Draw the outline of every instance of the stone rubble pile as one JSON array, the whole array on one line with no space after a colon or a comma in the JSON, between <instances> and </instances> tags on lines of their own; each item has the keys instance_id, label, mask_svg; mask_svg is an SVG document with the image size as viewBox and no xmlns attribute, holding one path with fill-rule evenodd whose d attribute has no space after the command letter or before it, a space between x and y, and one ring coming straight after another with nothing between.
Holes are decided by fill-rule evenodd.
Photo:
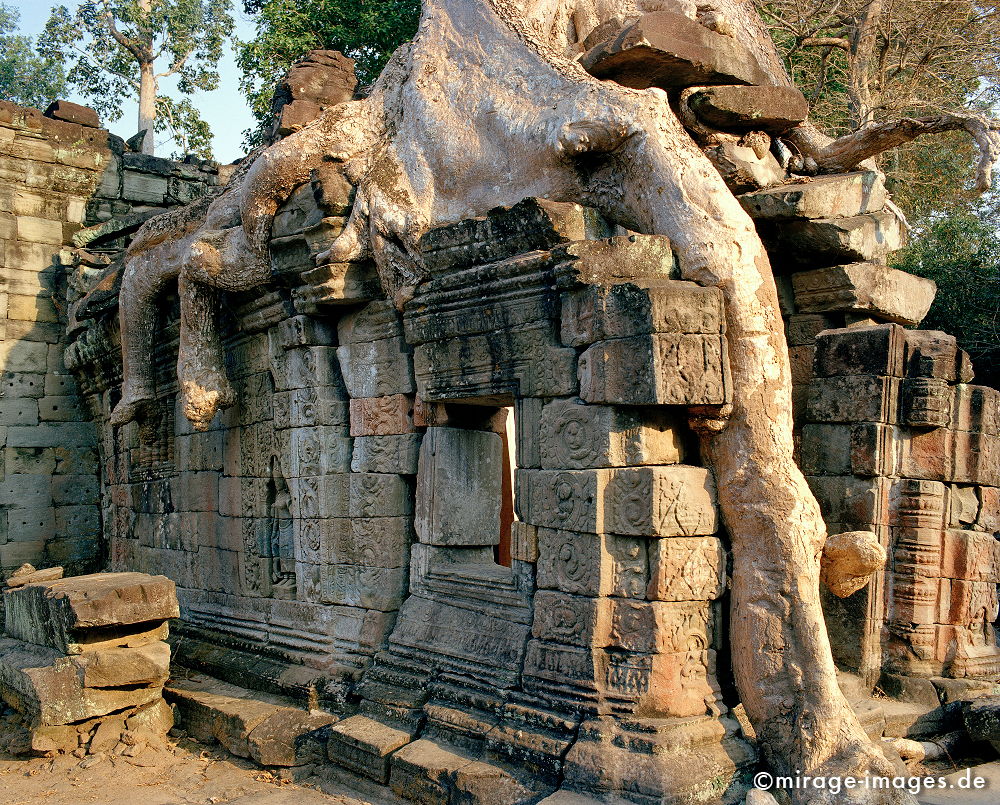
<instances>
[{"instance_id":1,"label":"stone rubble pile","mask_svg":"<svg viewBox=\"0 0 1000 805\"><path fill-rule=\"evenodd\" d=\"M7 724L8 749L43 753L72 752L80 757L111 751L135 759L148 747L160 747L173 723L172 711L163 699L163 687L169 676L170 648L166 642L169 620L180 616L174 583L165 577L134 573L102 573L63 579L61 567L37 571L28 564L8 579L3 595L5 612L4 633L0 638L0 698L10 712Z\"/></svg>"}]
</instances>

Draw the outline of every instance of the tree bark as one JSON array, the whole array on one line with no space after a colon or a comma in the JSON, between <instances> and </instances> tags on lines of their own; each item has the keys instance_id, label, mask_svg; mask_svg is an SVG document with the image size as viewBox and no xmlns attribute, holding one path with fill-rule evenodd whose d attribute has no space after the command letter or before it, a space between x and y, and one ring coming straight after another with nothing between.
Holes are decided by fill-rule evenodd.
<instances>
[{"instance_id":1,"label":"tree bark","mask_svg":"<svg viewBox=\"0 0 1000 805\"><path fill-rule=\"evenodd\" d=\"M146 131L142 144L142 153L152 155L155 151L154 128L156 116L156 103L157 83L152 62L140 62L140 86L138 112L138 131Z\"/></svg>"}]
</instances>

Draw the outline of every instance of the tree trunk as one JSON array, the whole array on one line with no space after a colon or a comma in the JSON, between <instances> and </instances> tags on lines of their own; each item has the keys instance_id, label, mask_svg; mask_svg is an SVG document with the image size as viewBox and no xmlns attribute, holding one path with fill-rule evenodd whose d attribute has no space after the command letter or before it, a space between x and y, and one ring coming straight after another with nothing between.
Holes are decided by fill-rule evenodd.
<instances>
[{"instance_id":1,"label":"tree trunk","mask_svg":"<svg viewBox=\"0 0 1000 805\"><path fill-rule=\"evenodd\" d=\"M157 83L152 62L140 62L140 86L138 116L138 131L146 131L142 144L142 153L151 155L155 152L154 130L156 111L155 105L157 90Z\"/></svg>"}]
</instances>

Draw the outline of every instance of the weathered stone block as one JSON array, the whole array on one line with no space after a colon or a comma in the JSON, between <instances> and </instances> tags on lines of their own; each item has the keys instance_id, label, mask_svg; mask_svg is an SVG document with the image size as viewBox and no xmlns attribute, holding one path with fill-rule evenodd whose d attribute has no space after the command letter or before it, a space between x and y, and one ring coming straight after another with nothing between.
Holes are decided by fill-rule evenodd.
<instances>
[{"instance_id":1,"label":"weathered stone block","mask_svg":"<svg viewBox=\"0 0 1000 805\"><path fill-rule=\"evenodd\" d=\"M906 245L906 237L902 222L894 212L888 210L843 218L829 218L787 221L775 229L773 239L769 238L769 247L776 253L789 256L792 260L814 266L818 263L835 264L872 261L881 262L890 254Z\"/></svg>"},{"instance_id":2,"label":"weathered stone block","mask_svg":"<svg viewBox=\"0 0 1000 805\"><path fill-rule=\"evenodd\" d=\"M584 597L543 590L535 593L535 613L532 631L532 637L556 643L589 647L602 647L608 645L610 640L613 605L611 599L603 597L597 598Z\"/></svg>"},{"instance_id":3,"label":"weathered stone block","mask_svg":"<svg viewBox=\"0 0 1000 805\"><path fill-rule=\"evenodd\" d=\"M0 698L27 715L38 725L61 725L81 721L158 700L162 694L162 685L118 688L88 688L83 685L79 669L72 658L61 656L58 650L13 639L0 638Z\"/></svg>"},{"instance_id":4,"label":"weathered stone block","mask_svg":"<svg viewBox=\"0 0 1000 805\"><path fill-rule=\"evenodd\" d=\"M45 116L55 119L95 128L100 128L100 121L95 110L89 107L63 100L56 100L49 105L44 112Z\"/></svg>"},{"instance_id":5,"label":"weathered stone block","mask_svg":"<svg viewBox=\"0 0 1000 805\"><path fill-rule=\"evenodd\" d=\"M876 173L867 171L835 175L812 177L806 181L780 185L740 196L739 201L751 216L757 219L786 220L798 218L815 219L828 219L851 218L863 214L877 212L883 209L887 196L884 184Z\"/></svg>"},{"instance_id":6,"label":"weathered stone block","mask_svg":"<svg viewBox=\"0 0 1000 805\"><path fill-rule=\"evenodd\" d=\"M334 557L336 563L375 567L390 568L402 567L406 565L408 556L408 549L414 537L412 523L409 517L384 517L362 518L356 517L349 520L347 529L342 532L346 537L336 543Z\"/></svg>"},{"instance_id":7,"label":"weathered stone block","mask_svg":"<svg viewBox=\"0 0 1000 805\"><path fill-rule=\"evenodd\" d=\"M350 403L350 435L354 437L404 434L416 432L413 422L414 399L412 395L396 394L384 397L362 398L351 398Z\"/></svg>"},{"instance_id":8,"label":"weathered stone block","mask_svg":"<svg viewBox=\"0 0 1000 805\"><path fill-rule=\"evenodd\" d=\"M350 473L350 498L349 509L351 517L394 517L413 514L413 491L403 476L396 474Z\"/></svg>"},{"instance_id":9,"label":"weathered stone block","mask_svg":"<svg viewBox=\"0 0 1000 805\"><path fill-rule=\"evenodd\" d=\"M496 433L448 428L428 428L421 446L417 483L415 526L418 537L423 543L446 546L499 544L500 536L500 508L502 497L502 478L507 469L504 465L502 439Z\"/></svg>"},{"instance_id":10,"label":"weathered stone block","mask_svg":"<svg viewBox=\"0 0 1000 805\"><path fill-rule=\"evenodd\" d=\"M299 315L285 319L278 324L276 338L278 345L285 349L307 346L328 346L336 343L336 333L328 322L304 315Z\"/></svg>"},{"instance_id":11,"label":"weathered stone block","mask_svg":"<svg viewBox=\"0 0 1000 805\"><path fill-rule=\"evenodd\" d=\"M169 189L168 179L165 177L136 172L132 170L125 170L123 174L122 196L125 200L149 204L162 205Z\"/></svg>"},{"instance_id":12,"label":"weathered stone block","mask_svg":"<svg viewBox=\"0 0 1000 805\"><path fill-rule=\"evenodd\" d=\"M354 472L392 473L406 475L416 475L422 435L417 433L357 437L354 441L350 470Z\"/></svg>"},{"instance_id":13,"label":"weathered stone block","mask_svg":"<svg viewBox=\"0 0 1000 805\"><path fill-rule=\"evenodd\" d=\"M62 245L63 241L62 221L23 215L17 215L16 220L16 233L19 240L28 242L45 244Z\"/></svg>"},{"instance_id":14,"label":"weathered stone block","mask_svg":"<svg viewBox=\"0 0 1000 805\"><path fill-rule=\"evenodd\" d=\"M289 478L288 483L292 498L291 513L293 518L311 518L348 517L349 503L352 497L351 492L352 477L362 477L346 473L320 476Z\"/></svg>"},{"instance_id":15,"label":"weathered stone block","mask_svg":"<svg viewBox=\"0 0 1000 805\"><path fill-rule=\"evenodd\" d=\"M288 431L288 467L289 477L316 476L349 472L351 468L352 439L344 434L344 426L318 426L306 428L296 428Z\"/></svg>"},{"instance_id":16,"label":"weathered stone block","mask_svg":"<svg viewBox=\"0 0 1000 805\"><path fill-rule=\"evenodd\" d=\"M264 766L293 767L324 760L326 754L325 743L327 732L326 728L337 720L335 716L317 711L307 712L283 707L254 728L248 735L250 758Z\"/></svg>"},{"instance_id":17,"label":"weathered stone block","mask_svg":"<svg viewBox=\"0 0 1000 805\"><path fill-rule=\"evenodd\" d=\"M341 364L345 384L352 398L369 398L415 391L411 350L400 337L357 343L346 343L336 349Z\"/></svg>"},{"instance_id":18,"label":"weathered stone block","mask_svg":"<svg viewBox=\"0 0 1000 805\"><path fill-rule=\"evenodd\" d=\"M281 348L272 349L270 357L275 389L279 391L327 386L342 386L342 381L336 355L336 348L329 346L312 346L285 349Z\"/></svg>"},{"instance_id":19,"label":"weathered stone block","mask_svg":"<svg viewBox=\"0 0 1000 805\"><path fill-rule=\"evenodd\" d=\"M832 377L817 377L810 381L806 400L805 419L812 422L836 422L849 423L872 422L892 422L897 409L899 389L899 379L875 375L843 375Z\"/></svg>"},{"instance_id":20,"label":"weathered stone block","mask_svg":"<svg viewBox=\"0 0 1000 805\"><path fill-rule=\"evenodd\" d=\"M804 121L808 113L808 104L801 92L793 87L732 85L706 88L695 93L688 99L688 103L698 117L710 125L722 129L753 129L779 134Z\"/></svg>"},{"instance_id":21,"label":"weathered stone block","mask_svg":"<svg viewBox=\"0 0 1000 805\"><path fill-rule=\"evenodd\" d=\"M306 284L293 290L293 298L297 309L308 313L315 312L318 307L328 305L351 305L375 299L382 293L377 274L372 262L360 263L336 263L326 264L303 272L301 276Z\"/></svg>"},{"instance_id":22,"label":"weathered stone block","mask_svg":"<svg viewBox=\"0 0 1000 805\"><path fill-rule=\"evenodd\" d=\"M649 545L650 580L647 594L649 599L659 601L701 601L719 599L724 592L726 585L726 550L717 537L678 537L652 540Z\"/></svg>"},{"instance_id":23,"label":"weathered stone block","mask_svg":"<svg viewBox=\"0 0 1000 805\"><path fill-rule=\"evenodd\" d=\"M562 297L561 340L566 346L582 346L605 340L655 333L678 334L682 333L715 334L723 331L722 295L718 289L700 286L691 282L638 280L634 283L605 286L589 286L581 290L564 293Z\"/></svg>"},{"instance_id":24,"label":"weathered stone block","mask_svg":"<svg viewBox=\"0 0 1000 805\"><path fill-rule=\"evenodd\" d=\"M341 398L344 393L340 387L333 386L303 388L274 393L271 400L275 429L282 429L302 427L338 425L348 425L350 420L348 400Z\"/></svg>"},{"instance_id":25,"label":"weathered stone block","mask_svg":"<svg viewBox=\"0 0 1000 805\"><path fill-rule=\"evenodd\" d=\"M11 637L53 647L68 653L77 653L87 649L88 633L95 630L96 639L102 641L109 637L104 631L116 629L125 634L136 631L135 625L177 618L179 614L174 582L163 576L151 576L141 573L102 573L31 584L5 592L5 630Z\"/></svg>"},{"instance_id":26,"label":"weathered stone block","mask_svg":"<svg viewBox=\"0 0 1000 805\"><path fill-rule=\"evenodd\" d=\"M672 464L682 460L681 423L673 416L654 410L625 409L605 406L584 405L572 400L558 400L548 403L543 409L539 433L541 466L546 469L574 469L651 464Z\"/></svg>"},{"instance_id":27,"label":"weathered stone block","mask_svg":"<svg viewBox=\"0 0 1000 805\"><path fill-rule=\"evenodd\" d=\"M768 79L752 54L734 38L717 33L678 13L662 11L644 15L636 22L615 33L611 39L592 48L582 57L581 63L587 71L599 78L613 80L626 86L642 89L654 86L665 87L684 87L709 84L768 84Z\"/></svg>"},{"instance_id":28,"label":"weathered stone block","mask_svg":"<svg viewBox=\"0 0 1000 805\"><path fill-rule=\"evenodd\" d=\"M336 763L383 784L388 783L389 771L389 756L412 740L415 730L387 724L365 715L353 715L339 722L331 728L327 755Z\"/></svg>"},{"instance_id":29,"label":"weathered stone block","mask_svg":"<svg viewBox=\"0 0 1000 805\"><path fill-rule=\"evenodd\" d=\"M623 599L615 600L610 638L610 645L630 651L644 652L685 653L695 646L705 649L720 647L722 640L721 631L718 627L720 611L718 603L702 602L644 602Z\"/></svg>"},{"instance_id":30,"label":"weathered stone block","mask_svg":"<svg viewBox=\"0 0 1000 805\"><path fill-rule=\"evenodd\" d=\"M720 405L727 402L731 393L728 380L729 370L726 342L724 336L654 334L599 342L586 350L579 358L580 396L589 403L634 405Z\"/></svg>"},{"instance_id":31,"label":"weathered stone block","mask_svg":"<svg viewBox=\"0 0 1000 805\"><path fill-rule=\"evenodd\" d=\"M907 325L914 325L920 322L928 311L936 293L936 285L933 281L875 263L855 263L851 264L797 273L792 276L796 305L800 312L865 312L881 318Z\"/></svg>"},{"instance_id":32,"label":"weathered stone block","mask_svg":"<svg viewBox=\"0 0 1000 805\"><path fill-rule=\"evenodd\" d=\"M825 331L817 336L814 370L817 377L849 375L870 375L900 377L904 374L904 351L906 331L896 323L870 327L846 328Z\"/></svg>"},{"instance_id":33,"label":"weathered stone block","mask_svg":"<svg viewBox=\"0 0 1000 805\"><path fill-rule=\"evenodd\" d=\"M714 483L708 469L683 465L675 465L611 470L557 471L518 470L518 497L521 519L531 524L551 528L597 533L607 532L638 536L693 536L714 534L718 527Z\"/></svg>"},{"instance_id":34,"label":"weathered stone block","mask_svg":"<svg viewBox=\"0 0 1000 805\"><path fill-rule=\"evenodd\" d=\"M510 551L512 560L530 563L536 563L539 557L538 534L538 528L516 520L511 525L511 544Z\"/></svg>"},{"instance_id":35,"label":"weathered stone block","mask_svg":"<svg viewBox=\"0 0 1000 805\"><path fill-rule=\"evenodd\" d=\"M637 598L644 598L649 581L649 568L645 539L538 528L537 585L542 589L553 589L568 593L595 597L609 595Z\"/></svg>"}]
</instances>

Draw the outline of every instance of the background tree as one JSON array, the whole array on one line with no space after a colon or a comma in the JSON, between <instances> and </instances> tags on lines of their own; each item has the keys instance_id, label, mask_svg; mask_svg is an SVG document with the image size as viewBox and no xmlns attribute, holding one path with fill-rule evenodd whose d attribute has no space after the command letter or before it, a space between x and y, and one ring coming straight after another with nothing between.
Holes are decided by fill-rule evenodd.
<instances>
[{"instance_id":1,"label":"background tree","mask_svg":"<svg viewBox=\"0 0 1000 805\"><path fill-rule=\"evenodd\" d=\"M39 57L34 51L31 38L17 33L20 17L17 10L5 4L0 4L0 99L24 105L43 109L66 91L65 75L61 64L57 59Z\"/></svg>"},{"instance_id":2,"label":"background tree","mask_svg":"<svg viewBox=\"0 0 1000 805\"><path fill-rule=\"evenodd\" d=\"M218 86L217 66L226 40L232 33L231 0L88 0L79 4L73 13L65 5L54 8L39 43L40 51L51 57L63 58L72 65L66 77L106 118L121 118L123 99L138 99L138 131L145 131L142 152L154 153L154 132L169 132L183 151L211 157L209 130L188 97L198 90L212 90ZM176 76L178 94L185 97L178 101L159 94L162 79Z\"/></svg>"},{"instance_id":3,"label":"background tree","mask_svg":"<svg viewBox=\"0 0 1000 805\"><path fill-rule=\"evenodd\" d=\"M995 101L1000 72L1000 14L995 0L755 0L796 85L805 93L811 105L810 120L827 134L837 137L861 131L883 138L884 147L876 156L901 207L916 218L956 207L969 211L975 197L967 190L968 164L974 159L975 143L996 158L996 137L989 143L991 124L982 118ZM916 140L923 133L946 134L942 137ZM985 190L981 163L978 191ZM977 144L967 134L976 133L979 124ZM949 133L964 129L964 134Z\"/></svg>"},{"instance_id":4,"label":"background tree","mask_svg":"<svg viewBox=\"0 0 1000 805\"><path fill-rule=\"evenodd\" d=\"M256 36L252 41L239 43L237 60L243 74L241 86L262 128L270 124L270 103L274 88L292 63L312 49L324 48L338 50L356 60L356 70L361 84L370 84L375 80L393 51L415 34L420 11L420 0L244 0L245 11L256 15ZM256 144L260 130L248 133L248 145Z\"/></svg>"}]
</instances>

